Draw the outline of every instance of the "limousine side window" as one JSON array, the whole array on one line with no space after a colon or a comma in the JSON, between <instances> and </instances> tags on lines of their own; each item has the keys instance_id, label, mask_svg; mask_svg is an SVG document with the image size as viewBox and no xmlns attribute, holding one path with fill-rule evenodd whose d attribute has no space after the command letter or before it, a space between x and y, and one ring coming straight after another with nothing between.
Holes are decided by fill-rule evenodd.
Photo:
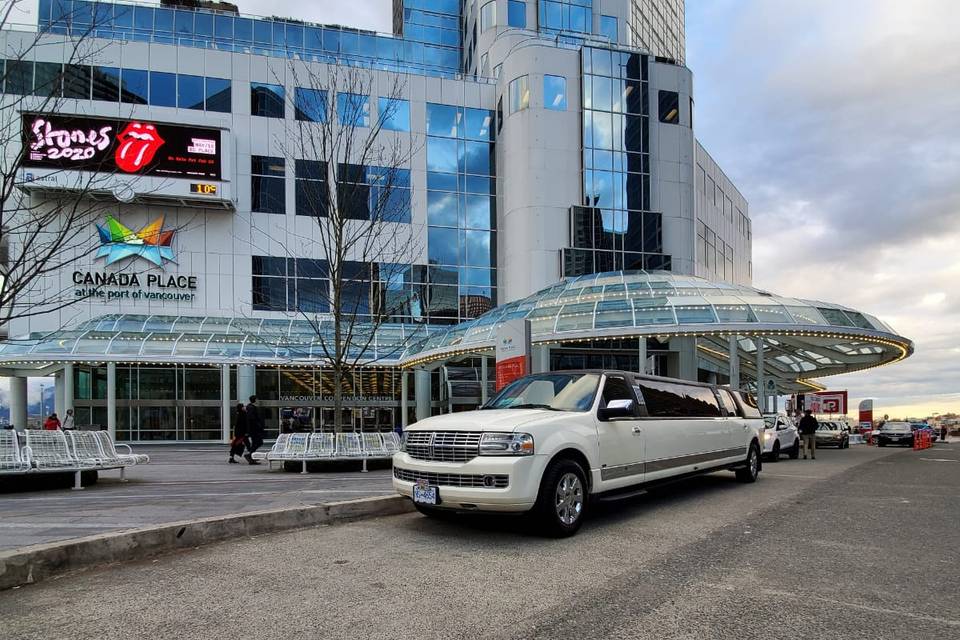
<instances>
[{"instance_id":1,"label":"limousine side window","mask_svg":"<svg viewBox=\"0 0 960 640\"><path fill-rule=\"evenodd\" d=\"M686 418L707 417L721 417L721 410L713 391L708 387L691 386L643 379L638 379L636 383L642 394L647 410L647 414L651 417L682 417Z\"/></svg>"},{"instance_id":2,"label":"limousine side window","mask_svg":"<svg viewBox=\"0 0 960 640\"><path fill-rule=\"evenodd\" d=\"M742 392L740 396L743 401L742 404L745 418L762 418L756 399L753 395Z\"/></svg>"},{"instance_id":3,"label":"limousine side window","mask_svg":"<svg viewBox=\"0 0 960 640\"><path fill-rule=\"evenodd\" d=\"M605 407L613 400L629 400L634 403L634 414L636 414L636 401L628 384L624 378L620 377L607 377L604 386L602 394L603 406Z\"/></svg>"},{"instance_id":4,"label":"limousine side window","mask_svg":"<svg viewBox=\"0 0 960 640\"><path fill-rule=\"evenodd\" d=\"M728 417L737 417L739 413L736 402L730 392L725 389L718 389L717 392Z\"/></svg>"}]
</instances>

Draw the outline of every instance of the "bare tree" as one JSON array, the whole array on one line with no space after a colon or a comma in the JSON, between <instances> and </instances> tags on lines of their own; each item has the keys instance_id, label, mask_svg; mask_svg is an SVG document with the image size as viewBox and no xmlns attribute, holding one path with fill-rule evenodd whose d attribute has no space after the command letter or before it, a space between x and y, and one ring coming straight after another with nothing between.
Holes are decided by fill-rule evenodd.
<instances>
[{"instance_id":1,"label":"bare tree","mask_svg":"<svg viewBox=\"0 0 960 640\"><path fill-rule=\"evenodd\" d=\"M73 135L73 152L85 144L92 148L102 143L93 131L30 130L38 115L70 111L75 99L90 99L90 84L96 82L94 60L107 44L94 38L96 15L74 21L74 14L57 16L57 23L71 25L64 29L54 29L43 23L32 30L16 22L26 14L23 0L8 0L0 4L0 49L3 94L0 98L0 271L0 328L14 320L44 314L83 301L87 296L77 296L74 286L61 284L62 272L95 251L99 244L94 236L81 233L108 208L104 201L116 203L117 186L114 180L89 162L76 164L83 170L59 169L39 171L29 168L32 146ZM40 62L43 57L58 59L67 51L64 62Z\"/></svg>"},{"instance_id":2,"label":"bare tree","mask_svg":"<svg viewBox=\"0 0 960 640\"><path fill-rule=\"evenodd\" d=\"M405 118L409 124L401 77L394 74L386 91L376 91L375 81L388 75L352 67L305 65L291 65L293 80L302 93L292 101L297 116L287 134L285 155L296 159L297 215L310 217L315 222L309 235L297 239L300 245L292 255L319 255L319 266L328 282L297 299L297 312L310 322L332 374L335 431L342 431L343 391L349 374L362 365L397 356L415 332L408 330L389 350L374 349L374 341L381 326L402 319L409 323L419 312L417 307L420 296L403 278L423 250L423 232L411 223L410 162L420 144L413 134L392 132L394 121ZM381 96L375 116L370 107Z\"/></svg>"}]
</instances>

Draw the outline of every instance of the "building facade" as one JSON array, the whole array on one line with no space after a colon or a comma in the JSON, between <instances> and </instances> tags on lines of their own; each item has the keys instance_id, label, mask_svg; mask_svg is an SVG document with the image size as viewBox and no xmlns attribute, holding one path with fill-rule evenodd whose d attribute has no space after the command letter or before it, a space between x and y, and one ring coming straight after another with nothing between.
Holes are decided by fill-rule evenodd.
<instances>
[{"instance_id":1,"label":"building facade","mask_svg":"<svg viewBox=\"0 0 960 640\"><path fill-rule=\"evenodd\" d=\"M31 375L57 375L59 408L76 407L79 423L105 424L127 440L220 440L228 430L228 407L255 391L270 412L270 429L295 416L317 428L331 423L330 380L321 366L286 367L275 345L258 352L257 341L280 331L286 338L311 332L303 319L330 311L319 292L329 286L307 195L335 171L349 172L374 195L383 169L303 151L294 132L315 122L347 122L361 129L381 123L378 139L409 151L395 196L404 201L388 235L416 240L386 265L349 263L360 313L375 313L373 301L405 296L411 301L391 313L391 325L413 334L448 328L571 277L620 270L664 271L749 286L752 274L748 203L694 137L692 73L684 66L683 3L678 0L395 0L392 35L290 19L246 17L227 4L162 2L162 6L73 0L40 0L37 28L1 32L5 96L56 96L56 113L32 111L29 99L3 117L23 120L24 144L39 145L22 169L20 188L38 203L69 189L77 173L56 144L58 132L72 140L69 153L101 153L85 132L115 127L117 157L98 167L97 222L76 230L71 267L44 277L16 303L27 308L54 289L71 303L9 323L10 337L68 333L85 337ZM414 387L384 357L351 377L349 425L386 430L406 416ZM435 370L417 384L432 387L433 411L452 406L450 377L480 380L475 360L453 373ZM363 93L329 92L303 78L329 80L348 72L363 77ZM154 127L168 149L184 144L177 155L143 139L141 127ZM636 341L607 345L613 351L636 351ZM659 346L666 353L692 348L679 341ZM24 368L6 364L19 390ZM486 383L479 381L464 396L477 401ZM91 53L78 59L78 41Z\"/></svg>"}]
</instances>

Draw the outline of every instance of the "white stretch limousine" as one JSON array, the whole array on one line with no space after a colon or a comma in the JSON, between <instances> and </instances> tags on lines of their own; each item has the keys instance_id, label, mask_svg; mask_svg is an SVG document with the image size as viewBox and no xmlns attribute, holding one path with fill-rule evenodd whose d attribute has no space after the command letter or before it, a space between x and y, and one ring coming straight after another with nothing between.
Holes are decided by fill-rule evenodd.
<instances>
[{"instance_id":1,"label":"white stretch limousine","mask_svg":"<svg viewBox=\"0 0 960 640\"><path fill-rule=\"evenodd\" d=\"M401 449L393 458L393 485L400 494L412 498L418 510L430 516L453 511L530 512L545 534L563 536L577 532L592 498L620 497L653 484L684 476L723 469L734 469L739 481L754 482L761 468L760 445L764 422L752 399L726 388L618 371L566 371L525 376L506 386L495 398L476 411L448 414L421 420L406 430Z\"/></svg>"}]
</instances>

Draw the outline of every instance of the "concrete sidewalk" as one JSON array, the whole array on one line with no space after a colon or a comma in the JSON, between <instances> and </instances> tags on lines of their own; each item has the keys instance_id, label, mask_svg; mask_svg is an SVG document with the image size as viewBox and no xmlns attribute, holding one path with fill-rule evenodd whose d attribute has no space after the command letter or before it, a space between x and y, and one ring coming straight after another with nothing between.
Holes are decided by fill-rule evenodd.
<instances>
[{"instance_id":1,"label":"concrete sidewalk","mask_svg":"<svg viewBox=\"0 0 960 640\"><path fill-rule=\"evenodd\" d=\"M368 473L360 473L360 462L330 463L320 471L306 475L267 469L267 465L227 464L226 445L135 446L135 452L150 454L151 464L127 469L128 483L120 483L118 472L101 472L99 482L83 491L73 491L68 488L13 492L0 484L0 550L7 550L122 530L215 516L293 507L304 507L357 498L392 495L389 462L381 462Z\"/></svg>"}]
</instances>

